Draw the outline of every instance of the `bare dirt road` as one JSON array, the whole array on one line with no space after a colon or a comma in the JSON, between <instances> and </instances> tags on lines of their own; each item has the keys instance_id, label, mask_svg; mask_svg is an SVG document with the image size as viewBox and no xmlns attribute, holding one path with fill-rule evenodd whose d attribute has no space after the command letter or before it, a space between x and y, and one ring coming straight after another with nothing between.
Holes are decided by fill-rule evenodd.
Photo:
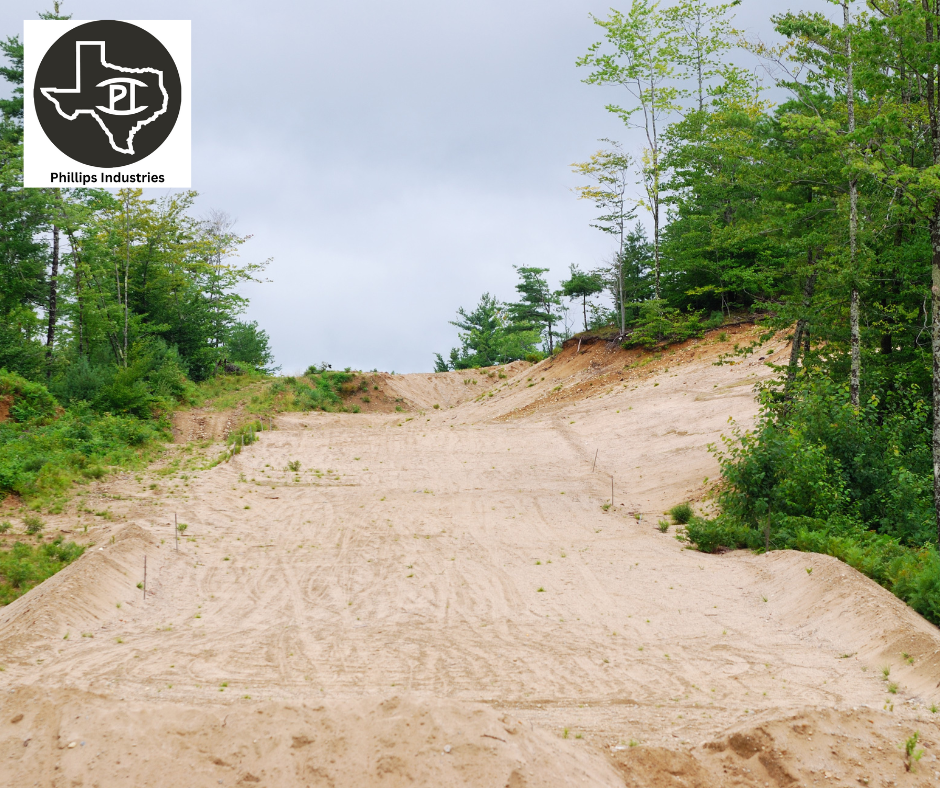
<instances>
[{"instance_id":1,"label":"bare dirt road","mask_svg":"<svg viewBox=\"0 0 940 788\"><path fill-rule=\"evenodd\" d=\"M289 414L246 451L209 470L178 475L176 489L152 491L148 475L120 479L103 488L126 521L93 529L97 543L83 558L0 613L0 786L105 786L604 785L653 786L940 785L940 726L930 706L940 701L940 633L876 585L833 559L796 553L704 555L656 528L666 508L700 496L718 465L705 446L756 415L752 384L771 372L759 359L784 350L780 340L735 366L712 364L722 347L707 339L657 359L594 345L535 366L433 375L387 376L384 382L412 405L409 412L390 414ZM924 756L910 773L902 746L917 730ZM189 526L176 552L171 526L173 512ZM148 564L146 599L141 588L144 555Z\"/></svg>"}]
</instances>

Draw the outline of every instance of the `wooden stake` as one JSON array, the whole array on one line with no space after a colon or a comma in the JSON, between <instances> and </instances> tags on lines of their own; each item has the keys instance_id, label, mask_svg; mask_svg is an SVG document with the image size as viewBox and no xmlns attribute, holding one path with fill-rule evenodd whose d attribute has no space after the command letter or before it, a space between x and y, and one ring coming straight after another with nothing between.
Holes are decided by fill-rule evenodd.
<instances>
[{"instance_id":1,"label":"wooden stake","mask_svg":"<svg viewBox=\"0 0 940 788\"><path fill-rule=\"evenodd\" d=\"M597 456L598 456L599 448L596 451L594 461L592 464L592 473L593 473L595 469Z\"/></svg>"}]
</instances>

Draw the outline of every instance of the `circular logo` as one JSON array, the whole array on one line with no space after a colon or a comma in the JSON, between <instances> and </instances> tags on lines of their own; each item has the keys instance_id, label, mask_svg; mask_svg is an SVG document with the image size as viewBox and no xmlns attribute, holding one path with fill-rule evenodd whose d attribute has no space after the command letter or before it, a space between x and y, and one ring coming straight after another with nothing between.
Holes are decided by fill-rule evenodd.
<instances>
[{"instance_id":1,"label":"circular logo","mask_svg":"<svg viewBox=\"0 0 940 788\"><path fill-rule=\"evenodd\" d=\"M109 20L89 22L74 28L59 38L44 55L37 71L33 97L38 119L47 137L62 153L86 165L104 168L120 167L140 161L158 149L171 133L180 112L182 90L178 69L166 47L152 34L133 24Z\"/></svg>"}]
</instances>

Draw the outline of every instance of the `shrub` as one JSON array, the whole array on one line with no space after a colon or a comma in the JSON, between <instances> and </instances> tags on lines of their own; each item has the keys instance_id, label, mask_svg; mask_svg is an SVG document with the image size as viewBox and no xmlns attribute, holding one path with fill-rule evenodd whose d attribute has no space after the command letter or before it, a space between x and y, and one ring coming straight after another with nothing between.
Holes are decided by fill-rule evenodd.
<instances>
[{"instance_id":1,"label":"shrub","mask_svg":"<svg viewBox=\"0 0 940 788\"><path fill-rule=\"evenodd\" d=\"M39 516L29 513L24 516L23 520L26 533L30 535L34 535L40 533L45 526L44 522Z\"/></svg>"},{"instance_id":2,"label":"shrub","mask_svg":"<svg viewBox=\"0 0 940 788\"><path fill-rule=\"evenodd\" d=\"M699 312L684 313L674 307L670 307L664 299L649 299L638 304L639 314L635 327L624 345L626 347L641 345L650 348L663 342L670 343L679 342L694 337L700 337L710 325L710 321L704 323Z\"/></svg>"},{"instance_id":3,"label":"shrub","mask_svg":"<svg viewBox=\"0 0 940 788\"><path fill-rule=\"evenodd\" d=\"M684 525L688 523L694 514L692 507L688 502L674 506L668 511L676 524Z\"/></svg>"},{"instance_id":4,"label":"shrub","mask_svg":"<svg viewBox=\"0 0 940 788\"><path fill-rule=\"evenodd\" d=\"M0 369L0 400L6 400L9 404L9 416L13 422L32 425L47 424L54 420L59 405L44 385L31 382L14 373Z\"/></svg>"}]
</instances>

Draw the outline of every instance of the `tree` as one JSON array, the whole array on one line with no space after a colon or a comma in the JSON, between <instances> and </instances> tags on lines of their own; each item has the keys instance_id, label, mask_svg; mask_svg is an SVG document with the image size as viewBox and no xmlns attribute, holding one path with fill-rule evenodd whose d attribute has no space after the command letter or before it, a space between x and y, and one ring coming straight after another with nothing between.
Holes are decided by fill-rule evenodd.
<instances>
[{"instance_id":1,"label":"tree","mask_svg":"<svg viewBox=\"0 0 940 788\"><path fill-rule=\"evenodd\" d=\"M554 326L558 319L557 308L560 304L559 295L551 290L544 275L550 269L523 266L514 267L521 279L515 286L521 297L520 301L506 304L510 324L507 329L511 333L527 333L535 331L546 337L548 353L554 352Z\"/></svg>"},{"instance_id":2,"label":"tree","mask_svg":"<svg viewBox=\"0 0 940 788\"><path fill-rule=\"evenodd\" d=\"M615 283L614 291L615 301L619 310L619 322L621 336L626 333L625 292L624 270L621 263L627 243L627 225L636 215L632 201L627 196L630 181L630 173L633 163L631 157L623 151L620 142L603 139L610 147L596 152L587 162L571 164L573 171L589 178L593 182L576 188L580 199L590 199L601 213L592 226L616 238L617 245L610 267Z\"/></svg>"},{"instance_id":3,"label":"tree","mask_svg":"<svg viewBox=\"0 0 940 788\"><path fill-rule=\"evenodd\" d=\"M469 313L462 307L458 309L458 320L450 322L459 329L460 348L453 348L447 361L439 354L435 354L435 373L455 369L466 369L483 367L506 363L523 358L534 352L539 336L538 330L517 326L510 326L506 307L488 293L484 293L477 307Z\"/></svg>"},{"instance_id":4,"label":"tree","mask_svg":"<svg viewBox=\"0 0 940 788\"><path fill-rule=\"evenodd\" d=\"M597 42L589 47L588 53L577 61L578 67L589 67L593 69L584 82L588 84L620 86L625 89L631 100L631 106L608 104L607 109L618 116L630 128L638 129L644 134L646 142L642 157L641 175L646 199L643 203L653 218L654 278L655 297L660 298L660 242L662 162L662 134L669 119L682 109L681 101L688 92L679 86L679 76L676 69L676 44L674 32L658 9L658 3L651 3L647 0L633 0L627 13L611 10L607 20L592 16L594 22L603 29L609 51L601 52L603 42Z\"/></svg>"},{"instance_id":5,"label":"tree","mask_svg":"<svg viewBox=\"0 0 940 788\"><path fill-rule=\"evenodd\" d=\"M270 339L266 331L259 328L256 321L247 322L241 321L235 321L228 331L226 342L227 357L229 361L239 362L250 366L257 371L272 373L281 368L274 366L274 357L270 347Z\"/></svg>"},{"instance_id":6,"label":"tree","mask_svg":"<svg viewBox=\"0 0 940 788\"><path fill-rule=\"evenodd\" d=\"M569 279L561 282L563 296L573 299L582 298L582 304L584 324L584 331L588 330L587 311L587 299L605 290L605 284L601 276L596 273L586 273L571 265Z\"/></svg>"},{"instance_id":7,"label":"tree","mask_svg":"<svg viewBox=\"0 0 940 788\"><path fill-rule=\"evenodd\" d=\"M703 0L682 0L663 11L663 18L666 25L672 30L675 47L674 57L679 64L686 79L691 79L696 87L691 96L695 99L694 109L699 112L705 111L710 81L721 78L726 68L724 55L732 46L731 40L739 33L732 28L728 14L730 9L741 4L741 0L715 5Z\"/></svg>"}]
</instances>

